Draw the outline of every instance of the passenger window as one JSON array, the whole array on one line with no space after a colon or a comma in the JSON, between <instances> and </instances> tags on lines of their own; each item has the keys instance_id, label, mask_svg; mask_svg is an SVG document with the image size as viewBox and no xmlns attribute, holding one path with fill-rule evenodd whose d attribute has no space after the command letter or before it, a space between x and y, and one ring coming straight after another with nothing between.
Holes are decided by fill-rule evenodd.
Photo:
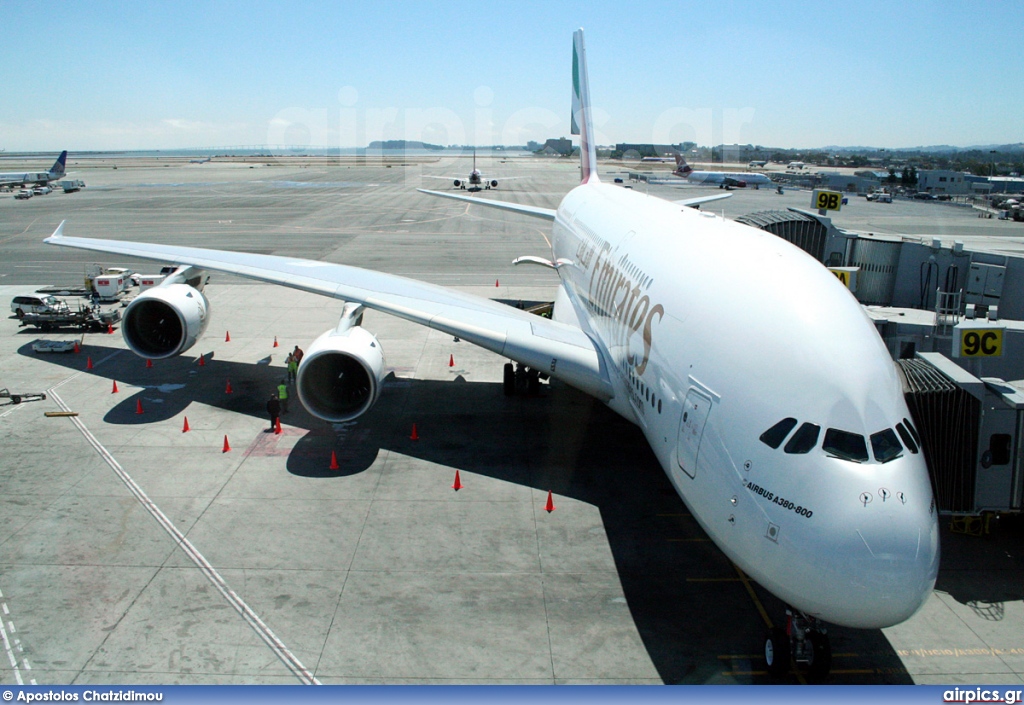
<instances>
[{"instance_id":1,"label":"passenger window","mask_svg":"<svg viewBox=\"0 0 1024 705\"><path fill-rule=\"evenodd\" d=\"M896 433L891 429L885 429L870 436L873 454L877 462L884 463L893 460L901 456L903 449L897 438Z\"/></svg>"},{"instance_id":2,"label":"passenger window","mask_svg":"<svg viewBox=\"0 0 1024 705\"><path fill-rule=\"evenodd\" d=\"M790 454L806 454L816 446L820 430L818 425L805 422L796 432L786 445L784 451Z\"/></svg>"},{"instance_id":3,"label":"passenger window","mask_svg":"<svg viewBox=\"0 0 1024 705\"><path fill-rule=\"evenodd\" d=\"M824 451L839 458L859 462L868 461L868 456L865 439L862 435L831 428L826 431L823 446Z\"/></svg>"},{"instance_id":4,"label":"passenger window","mask_svg":"<svg viewBox=\"0 0 1024 705\"><path fill-rule=\"evenodd\" d=\"M897 423L896 429L905 446L914 454L918 454L918 446L911 435L902 423Z\"/></svg>"},{"instance_id":5,"label":"passenger window","mask_svg":"<svg viewBox=\"0 0 1024 705\"><path fill-rule=\"evenodd\" d=\"M797 420L793 418L786 418L776 424L766 431L760 436L760 440L771 448L776 449L780 446L782 442L790 432L797 425Z\"/></svg>"}]
</instances>

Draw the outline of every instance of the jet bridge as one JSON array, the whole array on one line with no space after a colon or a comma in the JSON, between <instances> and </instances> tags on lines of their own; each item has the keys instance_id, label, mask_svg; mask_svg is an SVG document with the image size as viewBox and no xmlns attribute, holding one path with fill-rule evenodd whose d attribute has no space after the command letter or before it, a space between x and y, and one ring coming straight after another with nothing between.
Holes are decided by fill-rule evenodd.
<instances>
[{"instance_id":1,"label":"jet bridge","mask_svg":"<svg viewBox=\"0 0 1024 705\"><path fill-rule=\"evenodd\" d=\"M919 433L931 476L939 513L953 515L976 515L988 512L1020 512L1024 507L1024 390L995 377L977 378L940 353L919 353L915 359L901 359L896 362L904 383L904 393Z\"/></svg>"}]
</instances>

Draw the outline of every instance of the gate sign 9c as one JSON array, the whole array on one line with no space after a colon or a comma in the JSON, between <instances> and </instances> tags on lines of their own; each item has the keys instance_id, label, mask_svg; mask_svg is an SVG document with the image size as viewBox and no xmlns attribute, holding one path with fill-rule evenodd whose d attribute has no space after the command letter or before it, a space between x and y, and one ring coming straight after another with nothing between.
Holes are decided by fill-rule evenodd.
<instances>
[{"instance_id":1,"label":"gate sign 9c","mask_svg":"<svg viewBox=\"0 0 1024 705\"><path fill-rule=\"evenodd\" d=\"M813 200L812 207L817 209L826 211L830 210L839 211L841 207L842 195L840 192L836 192L820 190L813 191Z\"/></svg>"},{"instance_id":2,"label":"gate sign 9c","mask_svg":"<svg viewBox=\"0 0 1024 705\"><path fill-rule=\"evenodd\" d=\"M1002 356L1004 329L1000 328L991 328L969 329L965 328L960 330L960 341L959 350L954 350L954 357L998 357Z\"/></svg>"}]
</instances>

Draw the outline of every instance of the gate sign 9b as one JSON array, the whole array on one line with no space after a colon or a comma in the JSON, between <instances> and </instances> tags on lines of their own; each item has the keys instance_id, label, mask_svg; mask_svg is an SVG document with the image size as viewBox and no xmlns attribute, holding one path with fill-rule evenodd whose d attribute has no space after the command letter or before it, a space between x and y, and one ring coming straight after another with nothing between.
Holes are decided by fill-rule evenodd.
<instances>
[{"instance_id":1,"label":"gate sign 9b","mask_svg":"<svg viewBox=\"0 0 1024 705\"><path fill-rule=\"evenodd\" d=\"M987 328L973 329L965 328L960 330L960 339L959 350L954 349L954 357L998 357L1002 356L1004 329L1000 328Z\"/></svg>"},{"instance_id":2,"label":"gate sign 9b","mask_svg":"<svg viewBox=\"0 0 1024 705\"><path fill-rule=\"evenodd\" d=\"M823 190L814 190L813 197L812 207L821 210L827 210L839 211L841 207L842 195L840 192L827 191Z\"/></svg>"}]
</instances>

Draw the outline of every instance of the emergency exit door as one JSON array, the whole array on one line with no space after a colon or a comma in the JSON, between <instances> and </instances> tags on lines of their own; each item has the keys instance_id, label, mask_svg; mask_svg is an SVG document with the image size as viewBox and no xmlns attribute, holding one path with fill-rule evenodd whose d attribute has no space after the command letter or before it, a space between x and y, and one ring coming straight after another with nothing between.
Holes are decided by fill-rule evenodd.
<instances>
[{"instance_id":1,"label":"emergency exit door","mask_svg":"<svg viewBox=\"0 0 1024 705\"><path fill-rule=\"evenodd\" d=\"M700 445L706 421L711 408L711 399L696 389L691 388L684 399L682 418L677 443L677 461L680 468L691 478L695 478Z\"/></svg>"}]
</instances>

